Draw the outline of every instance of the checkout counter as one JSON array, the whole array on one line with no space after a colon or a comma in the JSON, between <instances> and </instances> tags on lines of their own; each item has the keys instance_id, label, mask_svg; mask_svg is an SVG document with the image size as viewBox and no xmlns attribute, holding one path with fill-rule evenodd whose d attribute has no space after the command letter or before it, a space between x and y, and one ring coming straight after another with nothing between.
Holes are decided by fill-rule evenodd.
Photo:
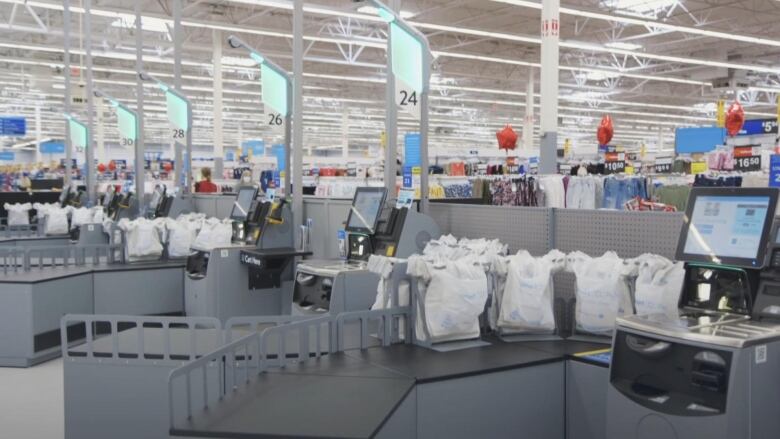
<instances>
[{"instance_id":1,"label":"checkout counter","mask_svg":"<svg viewBox=\"0 0 780 439\"><path fill-rule=\"evenodd\" d=\"M685 262L685 279L677 312L671 315L630 316L618 319L614 340L607 401L607 435L609 439L674 438L745 439L778 437L780 430L780 390L780 224L773 221L777 205L778 193L776 189L693 188L678 246L676 259Z\"/></svg>"},{"instance_id":2,"label":"checkout counter","mask_svg":"<svg viewBox=\"0 0 780 439\"><path fill-rule=\"evenodd\" d=\"M309 254L293 250L293 234L292 213L285 200L256 200L258 191L256 187L247 187L239 190L230 217L233 222L232 245L210 249L197 249L187 258L185 282L185 312L187 316L199 316L216 317L223 321L236 316L291 314L293 275L291 263L295 257Z\"/></svg>"},{"instance_id":3,"label":"checkout counter","mask_svg":"<svg viewBox=\"0 0 780 439\"><path fill-rule=\"evenodd\" d=\"M421 253L427 242L440 236L439 228L431 217L415 211L409 206L391 206L386 202L387 194L384 188L363 187L356 190L346 224L345 235L341 241L342 253L346 254L346 259L330 260L308 260L300 262L297 267L293 300L297 309L304 313L329 313L334 315L347 311L369 310L375 299L379 277L367 269L368 258L373 254L392 257L405 258L416 253Z\"/></svg>"}]
</instances>

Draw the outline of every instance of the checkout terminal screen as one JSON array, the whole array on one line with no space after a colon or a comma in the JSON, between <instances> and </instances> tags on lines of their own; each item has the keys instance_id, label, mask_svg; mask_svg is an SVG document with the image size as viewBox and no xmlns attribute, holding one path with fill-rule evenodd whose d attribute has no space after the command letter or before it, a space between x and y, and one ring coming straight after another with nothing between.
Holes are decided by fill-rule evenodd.
<instances>
[{"instance_id":1,"label":"checkout terminal screen","mask_svg":"<svg viewBox=\"0 0 780 439\"><path fill-rule=\"evenodd\" d=\"M771 201L769 196L697 196L695 201L687 233L684 249L684 254L705 256L713 262L720 263L722 258L736 258L746 260L756 260L759 256L762 239L766 223L773 214L769 212Z\"/></svg>"},{"instance_id":2,"label":"checkout terminal screen","mask_svg":"<svg viewBox=\"0 0 780 439\"><path fill-rule=\"evenodd\" d=\"M234 220L242 221L246 219L252 203L256 195L257 189L253 187L251 188L244 188L240 189L234 203L230 218Z\"/></svg>"},{"instance_id":3,"label":"checkout terminal screen","mask_svg":"<svg viewBox=\"0 0 780 439\"><path fill-rule=\"evenodd\" d=\"M152 195L149 205L150 208L155 209L156 209L160 202L163 196L163 189L159 187L156 187Z\"/></svg>"},{"instance_id":4,"label":"checkout terminal screen","mask_svg":"<svg viewBox=\"0 0 780 439\"><path fill-rule=\"evenodd\" d=\"M385 194L384 190L364 190L358 189L352 207L347 225L347 229L355 231L362 230L366 230L370 232L376 227L377 220L384 203Z\"/></svg>"}]
</instances>

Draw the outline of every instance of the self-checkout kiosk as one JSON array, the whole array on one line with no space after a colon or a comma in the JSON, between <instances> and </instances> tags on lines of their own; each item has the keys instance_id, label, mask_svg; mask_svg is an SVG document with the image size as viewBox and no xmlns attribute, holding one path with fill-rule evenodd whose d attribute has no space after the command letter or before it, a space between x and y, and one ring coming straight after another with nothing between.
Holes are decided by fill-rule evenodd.
<instances>
[{"instance_id":1,"label":"self-checkout kiosk","mask_svg":"<svg viewBox=\"0 0 780 439\"><path fill-rule=\"evenodd\" d=\"M780 434L780 308L780 237L775 216L778 194L776 189L693 188L677 250L677 260L685 262L685 276L678 309L673 315L631 316L618 319L614 338L607 406L607 435L608 439L683 438L733 439L774 438Z\"/></svg>"},{"instance_id":2,"label":"self-checkout kiosk","mask_svg":"<svg viewBox=\"0 0 780 439\"><path fill-rule=\"evenodd\" d=\"M151 219L165 217L176 219L180 214L190 213L194 211L194 207L191 199L182 197L181 195L174 193L168 193L166 186L162 185L157 185L152 193L147 212L147 216Z\"/></svg>"},{"instance_id":3,"label":"self-checkout kiosk","mask_svg":"<svg viewBox=\"0 0 780 439\"><path fill-rule=\"evenodd\" d=\"M231 317L251 315L277 315L290 313L292 298L293 278L292 261L297 257L306 253L293 251L293 233L292 214L285 200L256 200L258 188L248 187L239 190L230 217L233 222L233 241L230 246L211 249L193 249L193 253L187 260L185 283L185 311L188 316L211 316L225 320Z\"/></svg>"},{"instance_id":4,"label":"self-checkout kiosk","mask_svg":"<svg viewBox=\"0 0 780 439\"><path fill-rule=\"evenodd\" d=\"M367 260L372 254L399 258L405 258L416 253L421 253L427 242L440 236L440 230L432 218L415 210L409 206L392 205L386 201L387 195L385 188L362 187L357 189L347 220L343 242L346 259L332 260L307 260L299 263L297 267L294 297L295 306L305 313L326 313L336 314L347 311L367 310L373 304L379 279L377 275L367 270Z\"/></svg>"}]
</instances>

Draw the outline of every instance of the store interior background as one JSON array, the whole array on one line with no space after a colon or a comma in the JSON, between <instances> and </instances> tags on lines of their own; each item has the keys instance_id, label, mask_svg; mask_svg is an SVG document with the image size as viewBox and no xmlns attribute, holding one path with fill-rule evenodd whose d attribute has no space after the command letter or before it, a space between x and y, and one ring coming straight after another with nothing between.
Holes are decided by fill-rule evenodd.
<instances>
[{"instance_id":1,"label":"store interior background","mask_svg":"<svg viewBox=\"0 0 780 439\"><path fill-rule=\"evenodd\" d=\"M599 159L596 130L603 114L612 116L615 126L613 145L635 155L636 166L652 165L656 156L674 156L675 128L712 125L717 117L717 100L740 100L748 119L777 119L778 71L772 29L780 10L774 1L751 2L752 11L740 5L716 5L709 2L663 0L568 1L561 10L558 146L562 163ZM508 153L529 166L539 154L540 8L532 2L500 1L477 2L403 1L400 13L428 36L433 54L430 103L430 164L444 164L452 160L505 161L507 153L496 147L495 132L510 123L521 137L517 150ZM242 155L257 171L277 167L272 147L279 137L262 126L258 70L252 61L226 44L226 37L234 32L287 70L292 70L291 2L237 1L183 2L181 70L183 91L194 101L193 170L210 164L215 155L225 158L225 176L232 178L231 168L245 166L239 161ZM304 170L331 166L367 168L381 164L385 113L384 84L386 27L366 2L324 1L304 6ZM64 129L63 2L43 1L23 3L3 0L2 41L0 114L27 118L26 135L0 137L6 165L60 164ZM95 86L133 108L135 104L135 57L134 10L127 2L94 1L91 38ZM143 0L143 67L162 80L173 81L174 46L170 4ZM163 93L150 84L145 86L144 131L146 156L153 161L173 158ZM95 156L99 164L123 160L133 167L133 148L119 145L113 108L103 99L96 99ZM86 113L85 56L81 2L74 1L71 13L71 54L72 114ZM414 118L399 111L398 133L399 159L403 160L404 135L418 131ZM728 142L774 148L776 125L769 135L738 137ZM641 24L657 19L671 28ZM316 177L305 179L305 185L317 185ZM525 121L533 117L532 137ZM83 164L83 152L73 155ZM265 147L250 146L262 139ZM535 98L527 99L530 86Z\"/></svg>"}]
</instances>

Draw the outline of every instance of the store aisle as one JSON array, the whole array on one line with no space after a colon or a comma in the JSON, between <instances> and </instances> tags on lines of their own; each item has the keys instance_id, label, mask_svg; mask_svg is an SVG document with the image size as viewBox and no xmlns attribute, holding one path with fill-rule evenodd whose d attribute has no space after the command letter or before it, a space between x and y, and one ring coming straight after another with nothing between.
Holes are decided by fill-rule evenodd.
<instances>
[{"instance_id":1,"label":"store aisle","mask_svg":"<svg viewBox=\"0 0 780 439\"><path fill-rule=\"evenodd\" d=\"M63 367L61 358L30 368L0 368L0 425L3 431L2 437L9 439L64 439Z\"/></svg>"}]
</instances>

